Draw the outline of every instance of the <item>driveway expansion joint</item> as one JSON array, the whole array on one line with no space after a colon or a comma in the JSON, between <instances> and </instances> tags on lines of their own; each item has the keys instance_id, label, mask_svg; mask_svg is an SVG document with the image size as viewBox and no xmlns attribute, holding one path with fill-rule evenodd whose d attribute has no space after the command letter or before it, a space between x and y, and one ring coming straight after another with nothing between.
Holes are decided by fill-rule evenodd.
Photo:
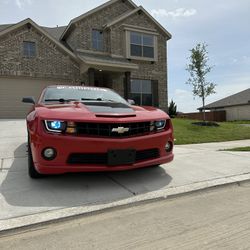
<instances>
[{"instance_id":1,"label":"driveway expansion joint","mask_svg":"<svg viewBox=\"0 0 250 250\"><path fill-rule=\"evenodd\" d=\"M126 190L130 193L135 196L136 195L138 194L135 192L134 192L124 185L119 182L115 179L109 175L106 175L110 180L121 187Z\"/></svg>"}]
</instances>

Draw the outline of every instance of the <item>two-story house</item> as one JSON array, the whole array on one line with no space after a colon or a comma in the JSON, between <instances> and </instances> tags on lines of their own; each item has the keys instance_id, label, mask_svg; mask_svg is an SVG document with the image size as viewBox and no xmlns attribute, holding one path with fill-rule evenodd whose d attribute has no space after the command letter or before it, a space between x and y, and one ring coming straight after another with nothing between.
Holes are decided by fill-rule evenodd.
<instances>
[{"instance_id":1,"label":"two-story house","mask_svg":"<svg viewBox=\"0 0 250 250\"><path fill-rule=\"evenodd\" d=\"M41 91L46 85L57 84L71 84L110 87L126 98L134 99L137 105L152 105L167 110L167 50L166 43L171 37L170 33L163 27L142 7L129 0L112 0L70 21L67 26L51 28L40 26L29 18L15 24L0 25L0 118L24 118L29 107L21 103L22 96L33 96L37 98Z\"/></svg>"}]
</instances>

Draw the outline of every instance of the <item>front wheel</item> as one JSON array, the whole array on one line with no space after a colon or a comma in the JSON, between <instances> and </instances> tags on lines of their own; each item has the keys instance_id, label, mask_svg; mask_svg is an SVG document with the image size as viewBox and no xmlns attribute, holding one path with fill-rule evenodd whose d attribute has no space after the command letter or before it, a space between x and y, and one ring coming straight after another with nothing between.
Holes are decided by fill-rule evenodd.
<instances>
[{"instance_id":1,"label":"front wheel","mask_svg":"<svg viewBox=\"0 0 250 250\"><path fill-rule=\"evenodd\" d=\"M28 137L28 173L31 178L36 179L43 177L43 175L38 172L37 171L34 166L34 164L31 150L29 136Z\"/></svg>"}]
</instances>

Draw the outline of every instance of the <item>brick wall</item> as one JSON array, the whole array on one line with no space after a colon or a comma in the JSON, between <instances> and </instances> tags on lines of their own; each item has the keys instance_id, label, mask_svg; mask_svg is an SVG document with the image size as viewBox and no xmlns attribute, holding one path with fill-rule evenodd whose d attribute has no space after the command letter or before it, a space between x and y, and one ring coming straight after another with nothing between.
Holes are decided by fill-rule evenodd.
<instances>
[{"instance_id":1,"label":"brick wall","mask_svg":"<svg viewBox=\"0 0 250 250\"><path fill-rule=\"evenodd\" d=\"M166 38L160 29L143 13L139 15L136 13L121 21L110 28L112 29L104 30L104 52L119 56L126 57L126 50L124 25L135 25L143 28L155 30L158 34L158 61L152 64L150 61L134 60L130 61L139 65L139 70L135 70L131 72L131 78L138 78L143 79L158 80L158 92L160 107L166 111L168 106L167 93L167 86L166 43ZM133 9L130 4L125 1L119 1L92 15L91 15L76 23L75 26L68 36L66 41L73 50L79 49L92 50L91 38L92 34L92 29L98 29L102 30L104 25L120 15L125 13L129 10ZM119 93L123 95L123 80L119 79L114 87ZM89 82L86 78L85 83Z\"/></svg>"},{"instance_id":2,"label":"brick wall","mask_svg":"<svg viewBox=\"0 0 250 250\"><path fill-rule=\"evenodd\" d=\"M0 76L16 76L48 79L65 80L72 82L79 82L80 76L79 65L65 52L61 49L52 41L46 37L34 28L32 27L28 29L27 25L26 25L18 29L5 35L0 37ZM30 41L36 43L36 57L32 58L25 58L23 55L23 41Z\"/></svg>"},{"instance_id":3,"label":"brick wall","mask_svg":"<svg viewBox=\"0 0 250 250\"><path fill-rule=\"evenodd\" d=\"M126 56L126 41L125 37L126 35L124 27L127 25L135 25L143 28L155 30L158 34L157 38L158 42L157 44L158 56L158 61L151 63L150 61L136 60L131 60L132 63L137 63L140 69L131 71L131 78L138 78L143 79L158 80L158 91L160 108L167 110L168 105L167 94L167 63L166 65L167 58L166 49L167 51L166 39L161 30L143 13L140 14L136 13L124 20L118 23L111 27L111 53L117 55Z\"/></svg>"},{"instance_id":4,"label":"brick wall","mask_svg":"<svg viewBox=\"0 0 250 250\"><path fill-rule=\"evenodd\" d=\"M92 45L92 29L103 30L103 25L113 20L117 17L126 12L133 9L129 3L125 1L118 1L111 5L110 5L103 9L75 23L73 30L69 35L66 40L68 44L73 50L80 49L89 50L93 50ZM110 36L109 31L103 31L104 43L104 52L110 52Z\"/></svg>"}]
</instances>

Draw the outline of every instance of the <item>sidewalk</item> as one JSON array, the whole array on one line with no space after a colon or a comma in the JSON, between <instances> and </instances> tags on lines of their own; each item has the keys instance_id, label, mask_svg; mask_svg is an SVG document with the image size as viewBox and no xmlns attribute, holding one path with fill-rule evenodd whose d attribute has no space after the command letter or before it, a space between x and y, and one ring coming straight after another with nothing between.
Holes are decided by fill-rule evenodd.
<instances>
[{"instance_id":1,"label":"sidewalk","mask_svg":"<svg viewBox=\"0 0 250 250\"><path fill-rule=\"evenodd\" d=\"M0 124L0 197L0 231L53 220L91 212L109 208L157 198L162 198L211 187L250 179L250 152L237 152L217 151L221 149L250 145L250 140L176 146L175 151L175 159L172 163L156 167L124 172L104 173L72 174L50 177L38 180L29 179L27 172L25 121L19 120L11 123L7 121ZM15 135L9 131L18 131Z\"/></svg>"}]
</instances>

